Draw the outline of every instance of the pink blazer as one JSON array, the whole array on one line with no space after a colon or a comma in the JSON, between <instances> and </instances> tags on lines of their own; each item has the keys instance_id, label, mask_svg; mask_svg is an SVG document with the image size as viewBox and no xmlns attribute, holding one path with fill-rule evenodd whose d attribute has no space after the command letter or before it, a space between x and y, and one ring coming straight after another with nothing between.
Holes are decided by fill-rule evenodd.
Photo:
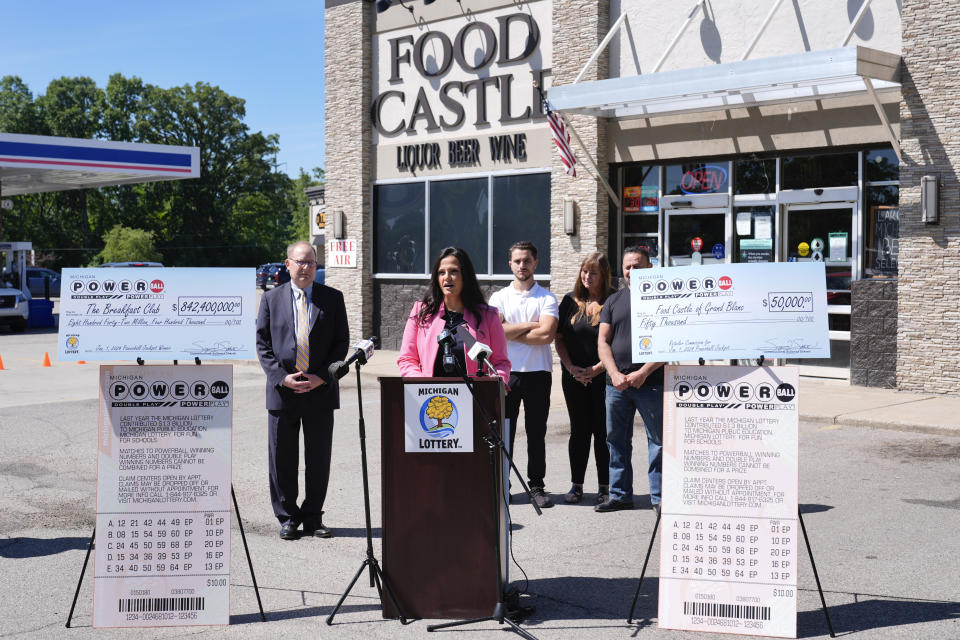
<instances>
[{"instance_id":1,"label":"pink blazer","mask_svg":"<svg viewBox=\"0 0 960 640\"><path fill-rule=\"evenodd\" d=\"M442 302L439 310L426 325L418 325L417 317L423 303L418 301L414 304L406 324L397 363L402 377L414 376L431 377L439 348L437 338L444 328L445 323L443 316L445 310ZM498 311L492 307L485 307L482 312L482 321L478 330L477 318L470 310L465 310L464 319L469 332L477 340L491 347L493 353L487 361L496 369L504 384L508 384L511 368L511 364L507 356L506 340ZM474 374L477 369L477 363L465 357L468 376Z\"/></svg>"}]
</instances>

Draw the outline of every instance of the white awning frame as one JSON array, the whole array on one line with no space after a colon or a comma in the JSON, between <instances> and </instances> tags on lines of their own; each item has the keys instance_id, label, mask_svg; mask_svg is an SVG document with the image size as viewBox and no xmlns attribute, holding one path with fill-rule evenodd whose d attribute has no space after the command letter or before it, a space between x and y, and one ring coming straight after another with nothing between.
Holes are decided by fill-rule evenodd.
<instances>
[{"instance_id":1,"label":"white awning frame","mask_svg":"<svg viewBox=\"0 0 960 640\"><path fill-rule=\"evenodd\" d=\"M699 10L706 12L705 0L698 0L650 73L582 83L579 81L620 29L625 30L637 64L635 48L626 12L622 13L585 64L572 84L552 87L549 91L550 106L558 111L617 119L640 118L761 106L857 95L868 94L896 154L902 163L900 144L881 104L878 92L899 91L899 55L848 44L873 0L864 0L837 49L814 51L748 61L749 56L784 0L775 0L756 34L738 61L713 66L664 72L658 71Z\"/></svg>"}]
</instances>

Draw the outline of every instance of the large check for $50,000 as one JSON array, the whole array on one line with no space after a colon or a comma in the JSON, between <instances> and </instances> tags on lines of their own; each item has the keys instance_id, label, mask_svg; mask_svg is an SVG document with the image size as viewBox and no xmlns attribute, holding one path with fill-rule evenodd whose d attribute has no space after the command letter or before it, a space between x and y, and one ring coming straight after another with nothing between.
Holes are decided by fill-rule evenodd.
<instances>
[{"instance_id":1,"label":"large check for $50,000","mask_svg":"<svg viewBox=\"0 0 960 640\"><path fill-rule=\"evenodd\" d=\"M825 268L823 263L766 263L762 264L727 264L633 270L630 277L633 362L675 361L702 358L711 359L755 358L762 355L768 358L829 358L830 352L827 313Z\"/></svg>"}]
</instances>

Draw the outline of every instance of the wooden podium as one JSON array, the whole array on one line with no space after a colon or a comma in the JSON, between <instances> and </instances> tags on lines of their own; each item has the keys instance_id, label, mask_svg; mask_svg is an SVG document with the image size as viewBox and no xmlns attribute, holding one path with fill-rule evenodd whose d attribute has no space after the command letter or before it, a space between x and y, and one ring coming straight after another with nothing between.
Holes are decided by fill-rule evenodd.
<instances>
[{"instance_id":1,"label":"wooden podium","mask_svg":"<svg viewBox=\"0 0 960 640\"><path fill-rule=\"evenodd\" d=\"M468 618L490 615L497 603L499 589L503 589L507 574L507 511L504 485L506 461L498 452L495 461L495 487L491 477L490 448L483 438L490 432L477 405L473 403L473 452L405 452L405 386L429 384L442 388L460 385L466 394L461 402L474 402L461 378L381 378L382 448L382 568L406 618L431 619ZM479 399L488 415L497 421L497 428L503 432L504 389L499 377L472 378ZM394 618L399 616L389 600L383 600L383 617ZM496 541L499 534L501 545L501 579L498 585Z\"/></svg>"}]
</instances>

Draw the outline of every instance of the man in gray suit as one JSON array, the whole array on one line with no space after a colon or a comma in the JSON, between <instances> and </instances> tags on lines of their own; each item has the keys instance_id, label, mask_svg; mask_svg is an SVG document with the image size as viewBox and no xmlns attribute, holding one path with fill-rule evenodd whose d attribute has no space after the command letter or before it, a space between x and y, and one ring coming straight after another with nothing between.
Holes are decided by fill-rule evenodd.
<instances>
[{"instance_id":1,"label":"man in gray suit","mask_svg":"<svg viewBox=\"0 0 960 640\"><path fill-rule=\"evenodd\" d=\"M317 265L314 247L306 242L296 242L287 248L286 265L291 277L290 281L263 294L257 321L256 336L259 361L266 374L266 407L268 411L270 492L273 509L281 526L280 537L288 541L300 537L299 524L303 523L303 535L330 537L333 532L322 523L323 506L329 478L334 410L340 407L336 384L332 386L328 366L346 356L349 341L347 319L343 296L340 291L314 282ZM304 436L305 483L303 503L298 506L299 432L302 424Z\"/></svg>"}]
</instances>

